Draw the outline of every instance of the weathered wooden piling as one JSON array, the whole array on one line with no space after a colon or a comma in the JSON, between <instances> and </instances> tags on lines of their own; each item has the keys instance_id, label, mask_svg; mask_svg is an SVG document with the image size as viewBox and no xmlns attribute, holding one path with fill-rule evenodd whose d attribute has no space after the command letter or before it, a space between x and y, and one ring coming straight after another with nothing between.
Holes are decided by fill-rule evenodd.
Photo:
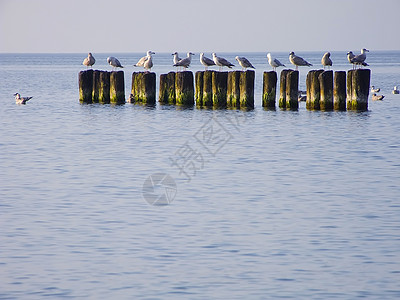
<instances>
[{"instance_id":1,"label":"weathered wooden piling","mask_svg":"<svg viewBox=\"0 0 400 300\"><path fill-rule=\"evenodd\" d=\"M251 70L247 70L240 73L240 108L249 109L253 109L254 107L254 87L255 75L255 71Z\"/></svg>"},{"instance_id":2,"label":"weathered wooden piling","mask_svg":"<svg viewBox=\"0 0 400 300\"><path fill-rule=\"evenodd\" d=\"M320 86L319 75L323 72L325 71L322 70L312 70L308 72L306 80L307 95L306 104L306 108L310 110L320 110Z\"/></svg>"},{"instance_id":3,"label":"weathered wooden piling","mask_svg":"<svg viewBox=\"0 0 400 300\"><path fill-rule=\"evenodd\" d=\"M93 83L93 70L86 70L84 71L80 71L79 74L79 98L80 102L85 103L92 103Z\"/></svg>"},{"instance_id":4,"label":"weathered wooden piling","mask_svg":"<svg viewBox=\"0 0 400 300\"><path fill-rule=\"evenodd\" d=\"M99 77L100 84L99 85L98 98L98 102L102 104L109 104L110 102L110 72L105 71L101 71Z\"/></svg>"},{"instance_id":5,"label":"weathered wooden piling","mask_svg":"<svg viewBox=\"0 0 400 300\"><path fill-rule=\"evenodd\" d=\"M346 110L346 72L344 71L336 71L334 77L334 84L333 93L334 109L343 111Z\"/></svg>"},{"instance_id":6,"label":"weathered wooden piling","mask_svg":"<svg viewBox=\"0 0 400 300\"><path fill-rule=\"evenodd\" d=\"M370 76L371 72L370 69L358 69L354 70L348 70L347 89L347 110L358 110L363 111L368 110L368 100L370 84Z\"/></svg>"},{"instance_id":7,"label":"weathered wooden piling","mask_svg":"<svg viewBox=\"0 0 400 300\"><path fill-rule=\"evenodd\" d=\"M194 82L193 73L190 71L185 71L183 72L177 72L176 74L175 83L176 103L177 105L190 106L194 105Z\"/></svg>"},{"instance_id":8,"label":"weathered wooden piling","mask_svg":"<svg viewBox=\"0 0 400 300\"><path fill-rule=\"evenodd\" d=\"M94 70L93 73L93 81L92 98L92 102L94 103L98 103L99 101L99 95L101 83L100 79L100 75L101 71L97 70Z\"/></svg>"},{"instance_id":9,"label":"weathered wooden piling","mask_svg":"<svg viewBox=\"0 0 400 300\"><path fill-rule=\"evenodd\" d=\"M203 107L203 93L204 79L203 81L204 75L204 71L197 71L195 74L195 96L196 106L201 107Z\"/></svg>"},{"instance_id":10,"label":"weathered wooden piling","mask_svg":"<svg viewBox=\"0 0 400 300\"><path fill-rule=\"evenodd\" d=\"M162 74L160 75L159 92L159 102L162 104L174 104L176 103L175 90L175 72L170 72L167 74Z\"/></svg>"},{"instance_id":11,"label":"weathered wooden piling","mask_svg":"<svg viewBox=\"0 0 400 300\"><path fill-rule=\"evenodd\" d=\"M124 104L125 102L125 95L124 76L124 72L122 71L112 71L110 75L110 103L115 104Z\"/></svg>"},{"instance_id":12,"label":"weathered wooden piling","mask_svg":"<svg viewBox=\"0 0 400 300\"><path fill-rule=\"evenodd\" d=\"M299 75L299 71L291 70L291 71L287 73L286 84L286 108L292 110L297 110L299 106L298 101L298 93Z\"/></svg>"},{"instance_id":13,"label":"weathered wooden piling","mask_svg":"<svg viewBox=\"0 0 400 300\"><path fill-rule=\"evenodd\" d=\"M289 69L285 69L281 71L280 80L280 94L279 103L279 107L283 109L286 109L286 81L288 72L292 71Z\"/></svg>"},{"instance_id":14,"label":"weathered wooden piling","mask_svg":"<svg viewBox=\"0 0 400 300\"><path fill-rule=\"evenodd\" d=\"M263 95L262 106L265 108L270 108L275 109L276 96L277 78L277 73L274 71L270 71L268 72L264 72L263 75Z\"/></svg>"},{"instance_id":15,"label":"weathered wooden piling","mask_svg":"<svg viewBox=\"0 0 400 300\"><path fill-rule=\"evenodd\" d=\"M241 71L230 71L232 72L228 72L227 95L227 106L230 108L240 108L240 77Z\"/></svg>"},{"instance_id":16,"label":"weathered wooden piling","mask_svg":"<svg viewBox=\"0 0 400 300\"><path fill-rule=\"evenodd\" d=\"M333 71L329 70L330 71L325 71L323 72L318 76L320 84L320 109L323 110L332 110L333 108Z\"/></svg>"},{"instance_id":17,"label":"weathered wooden piling","mask_svg":"<svg viewBox=\"0 0 400 300\"><path fill-rule=\"evenodd\" d=\"M213 102L212 81L212 74L216 71L210 71L208 70L204 72L203 77L203 101L202 106L205 107L211 107L213 106Z\"/></svg>"},{"instance_id":18,"label":"weathered wooden piling","mask_svg":"<svg viewBox=\"0 0 400 300\"><path fill-rule=\"evenodd\" d=\"M132 72L132 84L131 91L130 102L136 103L140 103L150 105L154 105L156 101L156 74L152 72Z\"/></svg>"},{"instance_id":19,"label":"weathered wooden piling","mask_svg":"<svg viewBox=\"0 0 400 300\"><path fill-rule=\"evenodd\" d=\"M213 107L218 108L226 108L227 106L227 88L228 76L228 72L213 72L212 77L212 91Z\"/></svg>"}]
</instances>

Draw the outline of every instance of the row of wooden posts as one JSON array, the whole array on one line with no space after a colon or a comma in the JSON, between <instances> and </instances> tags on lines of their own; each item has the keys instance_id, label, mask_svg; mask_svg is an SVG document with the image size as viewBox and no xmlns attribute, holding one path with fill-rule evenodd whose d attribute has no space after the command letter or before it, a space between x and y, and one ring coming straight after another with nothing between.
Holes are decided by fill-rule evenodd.
<instances>
[{"instance_id":1,"label":"row of wooden posts","mask_svg":"<svg viewBox=\"0 0 400 300\"><path fill-rule=\"evenodd\" d=\"M254 108L254 88L255 74L253 70L243 71L220 72L214 71L199 71L195 73L195 79L191 71L177 72L172 72L160 75L159 92L158 101L162 104L169 104L187 106L210 107L219 108ZM336 71L312 70L307 74L306 83L307 93L306 108L312 110L367 110L371 71L367 68L347 71L347 81L345 71ZM79 79L80 101L84 103L102 103L125 104L124 71L109 71L88 70L79 72ZM156 104L156 74L151 72L133 72L132 77L132 86L128 102L152 105ZM280 78L279 107L283 109L297 110L299 105L298 99L299 71L285 69L281 71ZM263 87L262 106L268 109L275 109L278 76L275 71L263 72Z\"/></svg>"}]
</instances>

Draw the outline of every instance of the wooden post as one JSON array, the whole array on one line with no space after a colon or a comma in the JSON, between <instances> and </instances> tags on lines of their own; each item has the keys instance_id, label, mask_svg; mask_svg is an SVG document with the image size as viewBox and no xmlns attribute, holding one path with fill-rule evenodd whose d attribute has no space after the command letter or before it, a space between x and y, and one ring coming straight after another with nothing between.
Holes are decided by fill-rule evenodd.
<instances>
[{"instance_id":1,"label":"wooden post","mask_svg":"<svg viewBox=\"0 0 400 300\"><path fill-rule=\"evenodd\" d=\"M240 75L240 108L249 109L253 109L254 107L254 87L255 75L255 71L251 70L246 70L248 71L241 72Z\"/></svg>"},{"instance_id":2,"label":"wooden post","mask_svg":"<svg viewBox=\"0 0 400 300\"><path fill-rule=\"evenodd\" d=\"M212 90L213 106L216 108L226 108L227 104L227 88L228 76L228 72L213 72L212 77Z\"/></svg>"},{"instance_id":3,"label":"wooden post","mask_svg":"<svg viewBox=\"0 0 400 300\"><path fill-rule=\"evenodd\" d=\"M270 108L275 109L276 94L277 80L277 73L274 71L270 71L268 72L264 72L263 75L263 99L262 106L265 108Z\"/></svg>"},{"instance_id":4,"label":"wooden post","mask_svg":"<svg viewBox=\"0 0 400 300\"><path fill-rule=\"evenodd\" d=\"M94 103L98 103L99 101L99 96L101 85L100 77L101 71L97 70L94 70L93 73L93 85L92 96L92 100Z\"/></svg>"},{"instance_id":5,"label":"wooden post","mask_svg":"<svg viewBox=\"0 0 400 300\"><path fill-rule=\"evenodd\" d=\"M176 105L190 106L194 105L194 86L193 73L190 71L186 71L182 72L177 72L176 75L175 86L176 100Z\"/></svg>"},{"instance_id":6,"label":"wooden post","mask_svg":"<svg viewBox=\"0 0 400 300\"><path fill-rule=\"evenodd\" d=\"M136 103L136 102L149 105L154 105L156 101L156 74L152 72L132 72L132 86L131 91L130 102Z\"/></svg>"},{"instance_id":7,"label":"wooden post","mask_svg":"<svg viewBox=\"0 0 400 300\"><path fill-rule=\"evenodd\" d=\"M101 71L100 74L100 83L98 97L99 103L104 104L109 104L110 102L110 72L105 71Z\"/></svg>"},{"instance_id":8,"label":"wooden post","mask_svg":"<svg viewBox=\"0 0 400 300\"><path fill-rule=\"evenodd\" d=\"M212 74L216 71L208 71L208 70L204 72L203 77L203 107L211 107L213 106L212 85Z\"/></svg>"},{"instance_id":9,"label":"wooden post","mask_svg":"<svg viewBox=\"0 0 400 300\"><path fill-rule=\"evenodd\" d=\"M286 83L287 73L291 71L290 69L285 69L281 71L280 80L280 94L279 103L279 107L283 109L286 109Z\"/></svg>"},{"instance_id":10,"label":"wooden post","mask_svg":"<svg viewBox=\"0 0 400 300\"><path fill-rule=\"evenodd\" d=\"M232 71L228 73L227 96L227 106L230 108L240 108L240 77L241 71Z\"/></svg>"},{"instance_id":11,"label":"wooden post","mask_svg":"<svg viewBox=\"0 0 400 300\"><path fill-rule=\"evenodd\" d=\"M306 83L307 85L307 91L306 108L310 110L320 110L320 86L319 75L323 72L325 71L322 70L311 70L307 75Z\"/></svg>"},{"instance_id":12,"label":"wooden post","mask_svg":"<svg viewBox=\"0 0 400 300\"><path fill-rule=\"evenodd\" d=\"M368 110L368 101L370 82L370 76L371 72L370 69L358 69L354 70L349 70L348 73L347 96L347 110L358 110L363 111ZM349 85L349 80L351 80L351 85Z\"/></svg>"},{"instance_id":13,"label":"wooden post","mask_svg":"<svg viewBox=\"0 0 400 300\"><path fill-rule=\"evenodd\" d=\"M203 93L204 79L203 81L204 75L204 71L197 71L195 74L195 96L196 106L201 107L203 107Z\"/></svg>"},{"instance_id":14,"label":"wooden post","mask_svg":"<svg viewBox=\"0 0 400 300\"><path fill-rule=\"evenodd\" d=\"M336 71L334 77L334 88L333 92L334 104L334 109L337 110L345 111L346 109L346 72L344 71Z\"/></svg>"},{"instance_id":15,"label":"wooden post","mask_svg":"<svg viewBox=\"0 0 400 300\"><path fill-rule=\"evenodd\" d=\"M297 71L291 70L291 71L287 73L286 84L286 108L289 109L293 110L297 110L299 105L298 102L298 93L299 75L299 71Z\"/></svg>"},{"instance_id":16,"label":"wooden post","mask_svg":"<svg viewBox=\"0 0 400 300\"><path fill-rule=\"evenodd\" d=\"M87 70L85 71L80 71L79 74L79 98L80 102L85 103L92 103L93 80L93 70Z\"/></svg>"},{"instance_id":17,"label":"wooden post","mask_svg":"<svg viewBox=\"0 0 400 300\"><path fill-rule=\"evenodd\" d=\"M320 88L320 109L323 110L332 110L333 108L333 71L329 70L330 71L326 71L322 72L319 76Z\"/></svg>"},{"instance_id":18,"label":"wooden post","mask_svg":"<svg viewBox=\"0 0 400 300\"><path fill-rule=\"evenodd\" d=\"M160 77L159 98L159 102L162 104L174 104L176 103L175 90L175 72L170 72L167 74L161 74Z\"/></svg>"},{"instance_id":19,"label":"wooden post","mask_svg":"<svg viewBox=\"0 0 400 300\"><path fill-rule=\"evenodd\" d=\"M112 71L110 75L110 102L113 104L124 104L125 102L124 72L122 71Z\"/></svg>"}]
</instances>

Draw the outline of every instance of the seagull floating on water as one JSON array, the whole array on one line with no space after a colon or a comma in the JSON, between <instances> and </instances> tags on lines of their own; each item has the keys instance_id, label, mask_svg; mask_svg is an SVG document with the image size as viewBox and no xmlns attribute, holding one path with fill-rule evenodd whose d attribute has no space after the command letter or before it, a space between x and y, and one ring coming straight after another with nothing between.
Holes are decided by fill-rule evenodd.
<instances>
[{"instance_id":1,"label":"seagull floating on water","mask_svg":"<svg viewBox=\"0 0 400 300\"><path fill-rule=\"evenodd\" d=\"M124 68L123 67L117 58L113 57L108 57L107 60L108 64L113 67L112 68L113 70L118 67L120 68Z\"/></svg>"},{"instance_id":2,"label":"seagull floating on water","mask_svg":"<svg viewBox=\"0 0 400 300\"><path fill-rule=\"evenodd\" d=\"M399 94L400 93L397 87L398 86L394 86L392 93L395 94Z\"/></svg>"},{"instance_id":3,"label":"seagull floating on water","mask_svg":"<svg viewBox=\"0 0 400 300\"><path fill-rule=\"evenodd\" d=\"M21 97L19 93L15 93L14 96L15 96L16 104L21 104L25 105L27 101L33 98L34 97Z\"/></svg>"},{"instance_id":4,"label":"seagull floating on water","mask_svg":"<svg viewBox=\"0 0 400 300\"><path fill-rule=\"evenodd\" d=\"M221 72L222 67L227 66L225 67L232 68L233 64L232 64L224 58L220 57L219 57L214 53L212 53L214 63L218 66Z\"/></svg>"},{"instance_id":5,"label":"seagull floating on water","mask_svg":"<svg viewBox=\"0 0 400 300\"><path fill-rule=\"evenodd\" d=\"M246 70L247 68L251 68L255 69L255 68L249 61L249 60L244 57L242 57L236 56L235 58L238 62L242 68L243 71L243 69Z\"/></svg>"},{"instance_id":6,"label":"seagull floating on water","mask_svg":"<svg viewBox=\"0 0 400 300\"><path fill-rule=\"evenodd\" d=\"M205 66L205 70L207 70L209 66L211 66L215 65L215 62L209 58L205 57L204 54L205 53L200 53L200 60L201 64Z\"/></svg>"},{"instance_id":7,"label":"seagull floating on water","mask_svg":"<svg viewBox=\"0 0 400 300\"><path fill-rule=\"evenodd\" d=\"M366 57L366 52L368 52L370 51L364 48L362 49L361 50L361 54L355 56L351 59L351 63L356 64L354 65L364 66L364 64Z\"/></svg>"},{"instance_id":8,"label":"seagull floating on water","mask_svg":"<svg viewBox=\"0 0 400 300\"><path fill-rule=\"evenodd\" d=\"M325 68L327 65L329 70L331 65L332 67L332 60L330 58L330 54L331 56L330 52L326 52L323 56L321 60L321 64L322 64L325 71Z\"/></svg>"},{"instance_id":9,"label":"seagull floating on water","mask_svg":"<svg viewBox=\"0 0 400 300\"><path fill-rule=\"evenodd\" d=\"M138 67L143 67L147 70L152 68L151 67L153 66L152 60L152 56L150 55L155 54L155 53L149 50L146 55L139 59L139 61L133 66Z\"/></svg>"},{"instance_id":10,"label":"seagull floating on water","mask_svg":"<svg viewBox=\"0 0 400 300\"><path fill-rule=\"evenodd\" d=\"M301 57L297 56L296 56L294 52L291 52L289 56L289 59L292 64L296 66L296 70L298 70L298 66L311 66L313 65L309 63Z\"/></svg>"},{"instance_id":11,"label":"seagull floating on water","mask_svg":"<svg viewBox=\"0 0 400 300\"><path fill-rule=\"evenodd\" d=\"M182 59L173 65L173 66L177 67L181 67L188 68L190 66L191 60L192 59L191 56L196 54L189 52L187 53L187 57Z\"/></svg>"},{"instance_id":12,"label":"seagull floating on water","mask_svg":"<svg viewBox=\"0 0 400 300\"><path fill-rule=\"evenodd\" d=\"M276 70L276 68L281 66L285 66L285 65L281 63L278 59L272 58L271 53L268 53L267 55L268 61L270 65L273 69L275 72Z\"/></svg>"},{"instance_id":13,"label":"seagull floating on water","mask_svg":"<svg viewBox=\"0 0 400 300\"><path fill-rule=\"evenodd\" d=\"M378 101L383 100L385 96L383 95L378 95L375 93L373 93L372 96L372 100L374 101Z\"/></svg>"},{"instance_id":14,"label":"seagull floating on water","mask_svg":"<svg viewBox=\"0 0 400 300\"><path fill-rule=\"evenodd\" d=\"M371 86L371 93L375 93L380 92L380 88L375 88L375 86Z\"/></svg>"},{"instance_id":15,"label":"seagull floating on water","mask_svg":"<svg viewBox=\"0 0 400 300\"><path fill-rule=\"evenodd\" d=\"M93 67L91 66L95 64L95 59L92 55L92 53L88 53L88 57L84 59L82 64L88 67Z\"/></svg>"}]
</instances>

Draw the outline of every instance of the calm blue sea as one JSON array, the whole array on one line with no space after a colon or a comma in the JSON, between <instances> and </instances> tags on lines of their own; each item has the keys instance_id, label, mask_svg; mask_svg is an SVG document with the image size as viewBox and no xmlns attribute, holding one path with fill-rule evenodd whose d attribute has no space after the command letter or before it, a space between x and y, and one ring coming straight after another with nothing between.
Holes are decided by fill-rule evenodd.
<instances>
[{"instance_id":1,"label":"calm blue sea","mask_svg":"<svg viewBox=\"0 0 400 300\"><path fill-rule=\"evenodd\" d=\"M371 84L380 87L385 100L377 102L370 101L368 112L329 112L307 111L303 102L298 111L266 111L261 106L262 72L271 69L266 60L266 53L216 53L233 62L236 55L246 56L256 67L255 109L251 111L182 109L170 106L149 107L127 104L121 106L99 105L81 105L78 100L78 72L86 68L80 64L87 54L0 54L0 299L280 299L400 299L400 95L390 94L393 87L400 84L400 51L371 51L367 57L372 73ZM128 98L133 67L143 53L112 54L124 64L126 93ZM153 71L159 75L173 70L170 53L155 53ZM332 52L333 70L349 70L345 52ZM297 52L319 69L322 52ZM106 63L107 54L94 53L97 69L111 70ZM24 106L15 105L14 92L35 97ZM300 89L305 90L305 77L310 68L300 68ZM272 53L289 67L288 53ZM202 70L197 52L190 71ZM149 205L153 201L167 201L169 205Z\"/></svg>"}]
</instances>

